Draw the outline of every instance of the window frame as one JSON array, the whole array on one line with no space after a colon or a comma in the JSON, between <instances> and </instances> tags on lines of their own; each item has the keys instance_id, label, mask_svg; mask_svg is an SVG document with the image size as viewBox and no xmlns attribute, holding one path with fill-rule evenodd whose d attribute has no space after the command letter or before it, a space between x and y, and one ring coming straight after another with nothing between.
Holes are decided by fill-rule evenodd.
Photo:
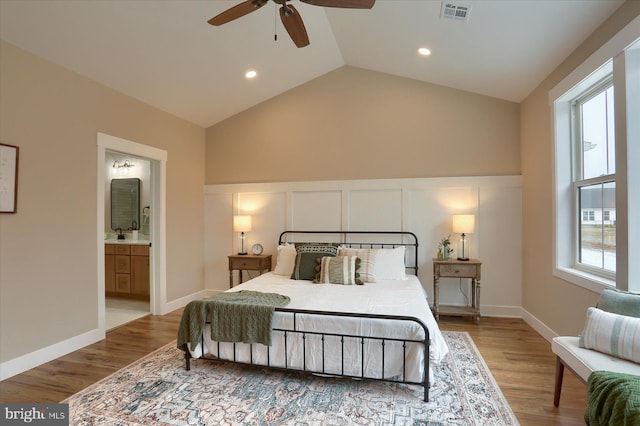
<instances>
[{"instance_id":1,"label":"window frame","mask_svg":"<svg viewBox=\"0 0 640 426\"><path fill-rule=\"evenodd\" d=\"M585 167L584 162L583 131L581 110L583 105L611 88L615 91L613 75L613 66L604 76L596 75L584 83L593 83L582 90L569 101L571 112L570 116L571 124L571 130L570 141L572 153L571 160L571 186L573 194L573 204L572 227L574 231L572 254L572 267L580 271L615 282L617 272L597 267L581 262L582 254L581 239L582 241L581 221L596 222L595 209L583 210L580 194L582 188L600 184L612 183L616 186L616 172L584 179L584 173ZM588 217L585 219L585 212ZM615 122L610 124L615 126Z\"/></svg>"},{"instance_id":2,"label":"window frame","mask_svg":"<svg viewBox=\"0 0 640 426\"><path fill-rule=\"evenodd\" d=\"M640 257L640 245L631 242L640 240L640 224L635 218L640 216L640 194L631 191L631 183L640 176L640 149L628 141L640 138L640 123L628 119L640 110L640 86L636 78L640 72L640 17L636 17L551 89L549 94L552 146L552 250L551 257L552 275L564 281L600 293L604 288L613 287L622 290L640 291L640 281L632 277L640 276L640 264L629 263L629 259ZM616 223L616 279L608 279L583 270L576 269L572 262L577 233L572 223L581 217L571 220L576 202L572 185L572 172L571 161L575 161L571 147L572 122L570 101L602 79L613 70L615 119Z\"/></svg>"}]
</instances>

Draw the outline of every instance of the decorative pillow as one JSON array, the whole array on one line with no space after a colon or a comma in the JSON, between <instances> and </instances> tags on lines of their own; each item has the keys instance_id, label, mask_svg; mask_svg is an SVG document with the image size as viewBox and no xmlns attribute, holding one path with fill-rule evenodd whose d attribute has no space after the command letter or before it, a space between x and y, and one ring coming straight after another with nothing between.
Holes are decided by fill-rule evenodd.
<instances>
[{"instance_id":1,"label":"decorative pillow","mask_svg":"<svg viewBox=\"0 0 640 426\"><path fill-rule=\"evenodd\" d=\"M601 310L622 315L636 317L640 317L640 294L635 293L631 293L613 289L604 289L600 296L599 300L596 307Z\"/></svg>"},{"instance_id":2,"label":"decorative pillow","mask_svg":"<svg viewBox=\"0 0 640 426\"><path fill-rule=\"evenodd\" d=\"M314 280L316 272L315 268L317 259L327 256L333 257L337 255L337 246L331 245L324 245L300 245L296 247L297 253L291 278L297 280Z\"/></svg>"},{"instance_id":3,"label":"decorative pillow","mask_svg":"<svg viewBox=\"0 0 640 426\"><path fill-rule=\"evenodd\" d=\"M316 266L317 273L313 282L316 283L326 283L350 285L356 284L361 286L363 282L359 277L358 269L360 265L360 259L356 256L338 256L334 257L323 257L317 260L318 266Z\"/></svg>"},{"instance_id":4,"label":"decorative pillow","mask_svg":"<svg viewBox=\"0 0 640 426\"><path fill-rule=\"evenodd\" d=\"M597 308L589 307L587 313L587 318L584 330L579 339L579 346L584 348L591 349L635 362L640 364L640 318L616 314L604 311Z\"/></svg>"},{"instance_id":5,"label":"decorative pillow","mask_svg":"<svg viewBox=\"0 0 640 426\"><path fill-rule=\"evenodd\" d=\"M293 272L297 251L293 244L286 243L277 247L277 256L276 265L274 269L274 274L290 277Z\"/></svg>"},{"instance_id":6,"label":"decorative pillow","mask_svg":"<svg viewBox=\"0 0 640 426\"><path fill-rule=\"evenodd\" d=\"M340 246L338 250L338 256L357 256L360 260L360 267L358 271L363 282L371 283L375 282L375 262L377 250L367 249L357 249L348 247Z\"/></svg>"},{"instance_id":7,"label":"decorative pillow","mask_svg":"<svg viewBox=\"0 0 640 426\"><path fill-rule=\"evenodd\" d=\"M405 255L405 246L400 246L392 249L376 249L376 258L374 272L375 280L385 279L396 280L402 280L406 279L405 265L404 261Z\"/></svg>"}]
</instances>

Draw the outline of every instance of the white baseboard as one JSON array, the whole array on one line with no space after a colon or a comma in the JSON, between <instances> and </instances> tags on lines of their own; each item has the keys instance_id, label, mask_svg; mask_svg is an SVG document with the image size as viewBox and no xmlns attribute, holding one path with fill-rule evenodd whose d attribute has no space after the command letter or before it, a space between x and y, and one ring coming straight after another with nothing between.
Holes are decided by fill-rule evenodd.
<instances>
[{"instance_id":1,"label":"white baseboard","mask_svg":"<svg viewBox=\"0 0 640 426\"><path fill-rule=\"evenodd\" d=\"M33 368L99 341L105 339L105 333L97 329L90 331L54 344L0 364L0 380L4 380Z\"/></svg>"},{"instance_id":2,"label":"white baseboard","mask_svg":"<svg viewBox=\"0 0 640 426\"><path fill-rule=\"evenodd\" d=\"M559 336L554 331L541 321L523 308L521 308L522 312L522 316L523 320L548 341L551 342L553 338Z\"/></svg>"},{"instance_id":3,"label":"white baseboard","mask_svg":"<svg viewBox=\"0 0 640 426\"><path fill-rule=\"evenodd\" d=\"M223 291L211 289L205 289L186 296L166 303L162 308L160 315L164 315L182 307L186 306L189 302L209 297L222 292Z\"/></svg>"},{"instance_id":4,"label":"white baseboard","mask_svg":"<svg viewBox=\"0 0 640 426\"><path fill-rule=\"evenodd\" d=\"M522 318L522 308L517 306L483 305L482 305L480 309L482 316L493 317L518 318Z\"/></svg>"}]
</instances>

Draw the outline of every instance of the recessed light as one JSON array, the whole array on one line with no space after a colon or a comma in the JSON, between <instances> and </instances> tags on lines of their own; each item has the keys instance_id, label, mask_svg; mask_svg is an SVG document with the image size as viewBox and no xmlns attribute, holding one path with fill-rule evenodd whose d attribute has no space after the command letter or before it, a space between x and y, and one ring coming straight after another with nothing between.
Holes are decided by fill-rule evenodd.
<instances>
[{"instance_id":1,"label":"recessed light","mask_svg":"<svg viewBox=\"0 0 640 426\"><path fill-rule=\"evenodd\" d=\"M418 49L418 53L423 56L428 56L432 53L431 52L428 48L422 47Z\"/></svg>"},{"instance_id":2,"label":"recessed light","mask_svg":"<svg viewBox=\"0 0 640 426\"><path fill-rule=\"evenodd\" d=\"M254 70L250 70L245 73L245 77L248 79L253 79L257 76L257 72Z\"/></svg>"}]
</instances>

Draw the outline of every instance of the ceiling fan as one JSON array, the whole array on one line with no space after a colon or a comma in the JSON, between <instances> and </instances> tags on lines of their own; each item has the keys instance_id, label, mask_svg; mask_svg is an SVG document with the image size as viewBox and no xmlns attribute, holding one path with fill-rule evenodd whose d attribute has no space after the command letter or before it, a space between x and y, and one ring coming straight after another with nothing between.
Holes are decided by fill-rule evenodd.
<instances>
[{"instance_id":1,"label":"ceiling fan","mask_svg":"<svg viewBox=\"0 0 640 426\"><path fill-rule=\"evenodd\" d=\"M299 48L309 45L309 40L307 32L301 17L296 8L290 4L286 4L291 0L272 0L277 4L281 5L280 10L280 15L282 23L296 46ZM210 19L208 23L215 26L219 26L241 17L261 8L269 0L247 0L233 7L232 7ZM375 0L300 0L301 2L317 6L342 8L369 9L373 7Z\"/></svg>"}]
</instances>

